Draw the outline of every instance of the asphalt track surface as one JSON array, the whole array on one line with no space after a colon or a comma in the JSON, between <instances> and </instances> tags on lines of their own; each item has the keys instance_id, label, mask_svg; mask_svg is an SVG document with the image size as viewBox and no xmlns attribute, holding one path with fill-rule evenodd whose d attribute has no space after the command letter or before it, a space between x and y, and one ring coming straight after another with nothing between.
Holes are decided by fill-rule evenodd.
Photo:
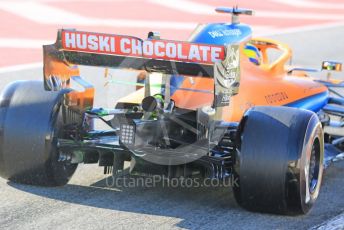
<instances>
[{"instance_id":1,"label":"asphalt track surface","mask_svg":"<svg viewBox=\"0 0 344 230\"><path fill-rule=\"evenodd\" d=\"M112 0L0 0L0 50L0 68L40 62L42 58L41 45L54 41L57 29L66 28L76 28L81 31L88 31L129 35L145 38L148 31L159 31L162 38L178 40L186 40L189 36L191 31L200 23L209 23L230 20L230 16L225 14L219 14L214 11L215 7L224 6L230 7L238 5L243 8L255 9L255 17L245 16L240 17L241 22L252 26L255 35L294 30L302 30L306 28L337 24L344 24L344 5L343 0L262 0L258 1L246 0Z\"/></svg>"},{"instance_id":2,"label":"asphalt track surface","mask_svg":"<svg viewBox=\"0 0 344 230\"><path fill-rule=\"evenodd\" d=\"M227 188L168 188L161 186L153 188L107 188L102 169L94 165L81 165L68 185L56 188L46 188L14 184L0 178L0 229L7 229L149 229L166 229L175 228L200 229L309 229L343 213L344 209L344 162L336 162L326 171L321 194L313 210L308 215L291 217L247 212L238 206L235 201L231 189ZM311 67L318 67L323 59L344 61L344 43L340 41L344 34L344 27L331 28L275 36L273 37L290 44L294 51L294 63ZM119 97L133 89L119 86L109 86L103 90L104 81L102 71L94 68L82 68L82 74L99 88L96 97L96 104L102 106L111 105ZM17 80L42 79L42 69L27 70L0 74L0 89L2 90L7 83ZM114 72L113 77L118 77L119 72ZM128 79L133 78L133 74L129 74Z\"/></svg>"}]
</instances>

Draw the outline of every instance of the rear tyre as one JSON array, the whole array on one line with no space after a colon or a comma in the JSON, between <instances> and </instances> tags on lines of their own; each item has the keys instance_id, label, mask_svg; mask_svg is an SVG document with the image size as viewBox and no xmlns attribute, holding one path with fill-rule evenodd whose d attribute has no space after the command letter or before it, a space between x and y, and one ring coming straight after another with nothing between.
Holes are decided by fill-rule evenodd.
<instances>
[{"instance_id":1,"label":"rear tyre","mask_svg":"<svg viewBox=\"0 0 344 230\"><path fill-rule=\"evenodd\" d=\"M56 186L65 185L76 170L77 165L58 162L57 137L63 137L63 127L65 122L62 115L63 100L65 92L55 92L45 91L43 87L43 83L39 81L20 81L10 85L3 91L0 102L0 176L11 181L20 183L47 186Z\"/></svg>"},{"instance_id":2,"label":"rear tyre","mask_svg":"<svg viewBox=\"0 0 344 230\"><path fill-rule=\"evenodd\" d=\"M323 130L316 114L309 111L283 107L255 107L246 113L239 127L238 134L238 152L234 169L234 175L239 185L234 187L234 194L236 199L241 206L249 210L254 211L293 215L309 213L319 194L323 173L324 151L324 143Z\"/></svg>"}]
</instances>

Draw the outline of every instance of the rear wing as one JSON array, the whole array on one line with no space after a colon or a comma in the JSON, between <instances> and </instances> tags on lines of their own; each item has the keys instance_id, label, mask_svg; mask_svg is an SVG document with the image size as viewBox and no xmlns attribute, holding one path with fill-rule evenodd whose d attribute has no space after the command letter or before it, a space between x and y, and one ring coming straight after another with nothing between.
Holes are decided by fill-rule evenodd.
<instances>
[{"instance_id":1,"label":"rear wing","mask_svg":"<svg viewBox=\"0 0 344 230\"><path fill-rule=\"evenodd\" d=\"M75 65L81 65L129 69L140 70L144 70L150 73L157 72L169 75L183 75L199 77L215 78L215 83L216 105L221 107L229 104L229 99L231 95L236 94L240 79L239 56L239 45L222 46L175 41L163 40L143 40L135 37L97 33L84 32L73 30L60 30L59 29L56 44L43 46L44 52L44 81L46 90L56 90L56 84L61 88L66 88L69 84L70 78L81 75ZM86 88L91 86L86 84Z\"/></svg>"}]
</instances>

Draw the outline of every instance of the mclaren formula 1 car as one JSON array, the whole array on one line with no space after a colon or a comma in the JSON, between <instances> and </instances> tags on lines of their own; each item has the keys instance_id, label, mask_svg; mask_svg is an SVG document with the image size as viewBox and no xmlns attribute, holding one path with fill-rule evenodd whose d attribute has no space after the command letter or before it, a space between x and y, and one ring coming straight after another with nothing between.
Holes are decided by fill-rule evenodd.
<instances>
[{"instance_id":1,"label":"mclaren formula 1 car","mask_svg":"<svg viewBox=\"0 0 344 230\"><path fill-rule=\"evenodd\" d=\"M104 172L119 175L124 168L125 162L130 162L130 172L145 175L165 175L169 178L187 178L197 175L207 178L225 179L231 177L239 182L233 188L235 198L240 205L249 210L285 214L305 214L311 209L319 194L324 169L334 160L344 155L344 135L334 134L326 130L335 126L339 129L344 126L344 97L334 89L344 87L344 82L332 80L330 75L324 80L317 80L308 76L309 69L297 68L288 65L292 50L286 45L270 39L252 38L251 28L239 22L239 16L243 14L252 15L252 10L233 8L217 8L218 13L232 13L232 22L199 25L187 42L164 40L155 32L150 32L147 39L143 40L135 37L68 30L59 30L56 44L44 46L44 81L20 81L9 84L2 93L0 104L0 174L3 178L20 183L47 186L61 186L67 183L80 163L88 164L93 163L105 168ZM105 68L105 72L117 68L138 71L138 80L130 83L123 75L116 79L119 84L135 84L137 90L122 98L110 108L98 108L93 105L95 92L94 87L82 78L77 65L95 66ZM341 63L325 61L321 69L328 71L341 71ZM94 121L100 121L110 128L99 130L95 128ZM279 56L271 59L270 50L279 50ZM84 90L75 90L75 85Z\"/></svg>"}]
</instances>

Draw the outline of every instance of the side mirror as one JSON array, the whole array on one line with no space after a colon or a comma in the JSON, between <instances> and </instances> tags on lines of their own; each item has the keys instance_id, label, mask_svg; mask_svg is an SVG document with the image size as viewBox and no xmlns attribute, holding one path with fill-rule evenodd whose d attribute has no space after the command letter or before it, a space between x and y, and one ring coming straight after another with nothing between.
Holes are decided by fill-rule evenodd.
<instances>
[{"instance_id":1,"label":"side mirror","mask_svg":"<svg viewBox=\"0 0 344 230\"><path fill-rule=\"evenodd\" d=\"M342 71L342 63L338 62L330 61L323 61L322 66L322 70L332 71L336 71L338 72Z\"/></svg>"}]
</instances>

